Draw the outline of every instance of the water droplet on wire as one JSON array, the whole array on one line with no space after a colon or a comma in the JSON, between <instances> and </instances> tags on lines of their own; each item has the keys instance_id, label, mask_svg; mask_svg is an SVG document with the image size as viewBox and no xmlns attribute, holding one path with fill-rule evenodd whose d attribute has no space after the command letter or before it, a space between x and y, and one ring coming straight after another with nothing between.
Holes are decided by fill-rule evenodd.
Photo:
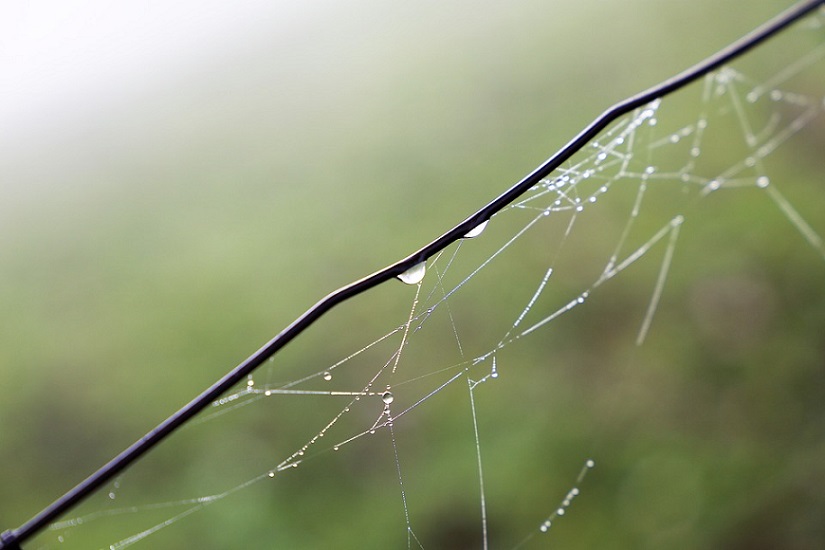
<instances>
[{"instance_id":1,"label":"water droplet on wire","mask_svg":"<svg viewBox=\"0 0 825 550\"><path fill-rule=\"evenodd\" d=\"M412 285L420 283L424 278L426 271L426 262L420 262L399 275L396 277L403 282Z\"/></svg>"},{"instance_id":2,"label":"water droplet on wire","mask_svg":"<svg viewBox=\"0 0 825 550\"><path fill-rule=\"evenodd\" d=\"M489 220L485 220L466 233L463 238L473 238L479 236L485 229L487 225Z\"/></svg>"}]
</instances>

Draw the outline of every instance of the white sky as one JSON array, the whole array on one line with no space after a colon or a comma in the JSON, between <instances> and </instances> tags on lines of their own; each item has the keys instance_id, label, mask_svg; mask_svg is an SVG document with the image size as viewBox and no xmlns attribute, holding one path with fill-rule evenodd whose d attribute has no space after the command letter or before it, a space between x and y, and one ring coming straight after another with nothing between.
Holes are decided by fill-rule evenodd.
<instances>
[{"instance_id":1,"label":"white sky","mask_svg":"<svg viewBox=\"0 0 825 550\"><path fill-rule=\"evenodd\" d=\"M157 78L225 49L233 49L248 36L262 32L293 27L299 19L323 8L327 0L296 2L285 0L155 0L139 1L83 0L11 0L0 3L0 125L8 132L10 127L67 107L77 106L77 102L92 104L99 98L116 96L147 79Z\"/></svg>"}]
</instances>

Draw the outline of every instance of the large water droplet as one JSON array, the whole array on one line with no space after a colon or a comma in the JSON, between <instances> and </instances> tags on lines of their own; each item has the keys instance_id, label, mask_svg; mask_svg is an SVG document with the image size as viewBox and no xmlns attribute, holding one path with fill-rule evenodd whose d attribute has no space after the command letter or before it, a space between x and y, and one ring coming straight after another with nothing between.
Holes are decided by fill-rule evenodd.
<instances>
[{"instance_id":1,"label":"large water droplet","mask_svg":"<svg viewBox=\"0 0 825 550\"><path fill-rule=\"evenodd\" d=\"M485 229L487 225L489 220L486 220L481 223L477 225L472 229L465 234L463 238L473 238L479 236Z\"/></svg>"},{"instance_id":2,"label":"large water droplet","mask_svg":"<svg viewBox=\"0 0 825 550\"><path fill-rule=\"evenodd\" d=\"M391 404L394 400L394 398L393 394L389 391L385 391L381 396L382 401L387 405Z\"/></svg>"},{"instance_id":3,"label":"large water droplet","mask_svg":"<svg viewBox=\"0 0 825 550\"><path fill-rule=\"evenodd\" d=\"M399 275L396 277L401 281L409 285L417 284L423 280L426 272L426 262L420 262Z\"/></svg>"},{"instance_id":4,"label":"large water droplet","mask_svg":"<svg viewBox=\"0 0 825 550\"><path fill-rule=\"evenodd\" d=\"M326 372L323 372L322 376L325 381L331 381L332 379L332 373L328 371L324 371Z\"/></svg>"}]
</instances>

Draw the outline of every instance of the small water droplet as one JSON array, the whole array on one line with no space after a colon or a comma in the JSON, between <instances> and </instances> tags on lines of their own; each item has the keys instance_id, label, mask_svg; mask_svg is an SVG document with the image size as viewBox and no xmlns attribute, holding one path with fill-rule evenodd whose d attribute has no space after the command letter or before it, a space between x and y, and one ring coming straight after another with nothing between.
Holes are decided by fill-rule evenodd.
<instances>
[{"instance_id":1,"label":"small water droplet","mask_svg":"<svg viewBox=\"0 0 825 550\"><path fill-rule=\"evenodd\" d=\"M114 499L116 498L116 494L113 492L109 492L108 495L109 498L113 500Z\"/></svg>"},{"instance_id":2,"label":"small water droplet","mask_svg":"<svg viewBox=\"0 0 825 550\"><path fill-rule=\"evenodd\" d=\"M655 167L653 166L649 166L645 168L645 173L648 174L653 174L655 171Z\"/></svg>"},{"instance_id":3,"label":"small water droplet","mask_svg":"<svg viewBox=\"0 0 825 550\"><path fill-rule=\"evenodd\" d=\"M606 159L607 158L607 154L604 152L602 152L597 155L597 161L602 161Z\"/></svg>"},{"instance_id":4,"label":"small water droplet","mask_svg":"<svg viewBox=\"0 0 825 550\"><path fill-rule=\"evenodd\" d=\"M671 135L669 139L670 142L673 143L678 143L678 142L680 139L681 138L677 135Z\"/></svg>"},{"instance_id":5,"label":"small water droplet","mask_svg":"<svg viewBox=\"0 0 825 550\"><path fill-rule=\"evenodd\" d=\"M698 157L700 154L700 148L698 147L693 147L690 152L691 156L694 157Z\"/></svg>"},{"instance_id":6,"label":"small water droplet","mask_svg":"<svg viewBox=\"0 0 825 550\"><path fill-rule=\"evenodd\" d=\"M487 225L489 220L485 220L466 233L464 236L466 238L473 238L479 236L485 229Z\"/></svg>"},{"instance_id":7,"label":"small water droplet","mask_svg":"<svg viewBox=\"0 0 825 550\"><path fill-rule=\"evenodd\" d=\"M397 277L398 279L406 284L414 285L420 283L424 278L426 271L426 262L420 262L399 275Z\"/></svg>"},{"instance_id":8,"label":"small water droplet","mask_svg":"<svg viewBox=\"0 0 825 550\"><path fill-rule=\"evenodd\" d=\"M273 471L269 471L267 475L269 476L267 477L274 478L275 476L275 472Z\"/></svg>"},{"instance_id":9,"label":"small water droplet","mask_svg":"<svg viewBox=\"0 0 825 550\"><path fill-rule=\"evenodd\" d=\"M587 469L588 468L592 468L596 465L595 464L594 460L590 459L589 458L586 462Z\"/></svg>"},{"instance_id":10,"label":"small water droplet","mask_svg":"<svg viewBox=\"0 0 825 550\"><path fill-rule=\"evenodd\" d=\"M543 532L547 532L551 526L552 525L550 521L546 521L540 526L540 530Z\"/></svg>"},{"instance_id":11,"label":"small water droplet","mask_svg":"<svg viewBox=\"0 0 825 550\"><path fill-rule=\"evenodd\" d=\"M63 543L64 541L64 537L61 535L60 534L57 538L58 542Z\"/></svg>"},{"instance_id":12,"label":"small water droplet","mask_svg":"<svg viewBox=\"0 0 825 550\"><path fill-rule=\"evenodd\" d=\"M565 513L565 509L563 508L559 508L556 513L558 514L556 515L563 516Z\"/></svg>"},{"instance_id":13,"label":"small water droplet","mask_svg":"<svg viewBox=\"0 0 825 550\"><path fill-rule=\"evenodd\" d=\"M382 401L387 405L391 404L394 400L394 398L393 394L389 391L385 391L381 396Z\"/></svg>"},{"instance_id":14,"label":"small water droplet","mask_svg":"<svg viewBox=\"0 0 825 550\"><path fill-rule=\"evenodd\" d=\"M770 92L770 96L772 100L777 101L782 99L782 92L778 90L773 90Z\"/></svg>"},{"instance_id":15,"label":"small water droplet","mask_svg":"<svg viewBox=\"0 0 825 550\"><path fill-rule=\"evenodd\" d=\"M657 119L655 118L650 118L650 121L649 119L648 123L650 126L655 126L657 123Z\"/></svg>"},{"instance_id":16,"label":"small water droplet","mask_svg":"<svg viewBox=\"0 0 825 550\"><path fill-rule=\"evenodd\" d=\"M333 446L333 451L339 451L340 447L338 445L334 445L336 446Z\"/></svg>"},{"instance_id":17,"label":"small water droplet","mask_svg":"<svg viewBox=\"0 0 825 550\"><path fill-rule=\"evenodd\" d=\"M270 390L266 390L264 393L265 397L266 395L267 397L272 395L272 392Z\"/></svg>"},{"instance_id":18,"label":"small water droplet","mask_svg":"<svg viewBox=\"0 0 825 550\"><path fill-rule=\"evenodd\" d=\"M247 382L247 386L250 387L254 386L255 383L254 380L250 378Z\"/></svg>"},{"instance_id":19,"label":"small water droplet","mask_svg":"<svg viewBox=\"0 0 825 550\"><path fill-rule=\"evenodd\" d=\"M579 205L574 209L578 212L582 212L584 208L582 205Z\"/></svg>"},{"instance_id":20,"label":"small water droplet","mask_svg":"<svg viewBox=\"0 0 825 550\"><path fill-rule=\"evenodd\" d=\"M328 371L324 371L326 372L323 372L322 376L325 381L331 381L332 379L332 373Z\"/></svg>"}]
</instances>

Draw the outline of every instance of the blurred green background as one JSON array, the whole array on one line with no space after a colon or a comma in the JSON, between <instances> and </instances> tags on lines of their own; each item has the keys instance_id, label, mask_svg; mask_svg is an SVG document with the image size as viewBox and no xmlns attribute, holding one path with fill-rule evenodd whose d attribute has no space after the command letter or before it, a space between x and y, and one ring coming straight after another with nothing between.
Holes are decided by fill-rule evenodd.
<instances>
[{"instance_id":1,"label":"blurred green background","mask_svg":"<svg viewBox=\"0 0 825 550\"><path fill-rule=\"evenodd\" d=\"M218 2L110 6L47 2L0 8L3 71L0 141L0 452L0 530L18 526L208 386L329 291L409 254L470 214L548 157L605 108L701 60L791 4L777 1L512 2L484 5L459 0L409 3L381 2L237 3L230 9ZM773 206L753 197L703 204L697 223L685 228L650 340L639 349L632 345L662 256L599 296L586 316L571 318L510 360L520 365L483 405L481 423L493 547L512 548L556 507L591 454L599 462L551 538L535 538L525 547L618 548L821 548L825 542L825 455L823 429L825 394L825 263ZM275 486L258 483L136 544L148 548L406 547L407 543L392 448L384 444L376 457L340 454ZM269 409L255 405L195 427L151 455L116 487L117 505L128 506L216 494L260 474L285 455L280 439L300 445L334 415L337 404L304 400ZM478 495L466 390L461 398L437 400L398 436L416 532L425 548L480 547ZM406 319L411 289L398 285L345 308L285 351L283 372L273 367L264 375L288 381L345 356ZM820 234L825 233L822 153L825 134L821 116L799 145L772 161L771 178ZM467 303L460 326L485 337L486 316L510 324L547 265L528 241L509 266L533 268L522 280L488 280L487 304ZM49 532L29 547L101 547L135 534L183 510L162 509L93 522L81 533ZM588 219L594 240L576 240L578 255L601 261L627 217L620 208L612 220ZM421 357L451 346L446 329ZM106 509L108 487L83 513ZM706 155L725 167L723 147ZM781 66L781 48L769 56Z\"/></svg>"}]
</instances>

